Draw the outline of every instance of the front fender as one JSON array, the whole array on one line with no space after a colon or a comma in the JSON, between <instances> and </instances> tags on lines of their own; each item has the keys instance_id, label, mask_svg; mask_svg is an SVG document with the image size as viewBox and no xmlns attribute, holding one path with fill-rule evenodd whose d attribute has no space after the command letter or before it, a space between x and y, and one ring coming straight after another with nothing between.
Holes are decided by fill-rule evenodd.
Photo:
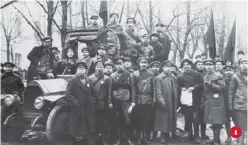
<instances>
[{"instance_id":1,"label":"front fender","mask_svg":"<svg viewBox=\"0 0 248 145\"><path fill-rule=\"evenodd\" d=\"M63 94L58 94L56 95L52 95L44 96L44 100L51 102L55 102L65 97L65 95Z\"/></svg>"}]
</instances>

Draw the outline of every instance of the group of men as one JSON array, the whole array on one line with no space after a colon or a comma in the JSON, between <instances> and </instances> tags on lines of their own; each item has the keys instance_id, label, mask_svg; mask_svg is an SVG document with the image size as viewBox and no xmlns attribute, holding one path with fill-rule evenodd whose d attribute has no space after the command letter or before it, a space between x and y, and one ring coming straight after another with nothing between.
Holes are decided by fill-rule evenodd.
<instances>
[{"instance_id":1,"label":"group of men","mask_svg":"<svg viewBox=\"0 0 248 145\"><path fill-rule=\"evenodd\" d=\"M226 65L218 57L214 60L206 58L206 55L197 56L195 63L189 59L183 59L179 68L168 60L168 56L170 49L168 36L164 32L164 25L160 23L156 25L157 33L147 34L143 35L143 39L139 39L133 32L136 21L132 18L127 19L127 29L124 33L122 26L118 22L119 15L115 13L110 15L110 24L107 26L116 31L116 34L123 33L129 40L130 46L136 46L139 53L137 61L123 52L124 56L118 56L110 57L109 53L110 47L106 44L98 44L97 55L92 58L90 49L87 47L81 49L83 55L82 58L78 58L75 50L71 48L66 49L66 59L61 61L56 57L58 50L52 46L52 38L46 37L42 40L42 45L34 48L27 57L31 62L28 72L28 82L33 79L46 79L55 78L60 74L70 74L75 75L68 83L66 95L68 102L71 107L70 126L70 144L75 144L76 140L76 136L81 135L85 144L113 144L130 145L134 143L142 145L148 144L152 141L157 141L166 144L170 136L175 136L177 117L177 110L181 110L185 118L185 131L189 132L189 137L197 144L201 143L201 138L208 141L208 137L205 133L206 129L206 124L211 124L213 130L214 138L211 142L215 145L220 145L220 130L223 124L227 130L228 137L227 142L231 142L231 138L229 132L231 119L237 126L242 128L244 134L236 141L241 145L245 145L245 137L247 118L247 60L241 50L238 54L238 62L231 65L229 61ZM12 73L4 73L2 76L1 86L4 87L10 83L3 80ZM95 16L91 18L93 24L88 28L99 28L95 20L99 18ZM5 63L3 68L10 71L13 66L11 63ZM134 40L133 45L131 40Z\"/></svg>"}]
</instances>

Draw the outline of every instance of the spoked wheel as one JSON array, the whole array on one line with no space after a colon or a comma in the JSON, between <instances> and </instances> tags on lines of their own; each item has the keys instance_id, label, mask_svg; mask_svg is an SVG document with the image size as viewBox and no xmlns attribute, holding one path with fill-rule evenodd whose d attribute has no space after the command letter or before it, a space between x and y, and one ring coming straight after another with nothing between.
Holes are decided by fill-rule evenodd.
<instances>
[{"instance_id":1,"label":"spoked wheel","mask_svg":"<svg viewBox=\"0 0 248 145\"><path fill-rule=\"evenodd\" d=\"M49 115L47 120L46 131L46 135L49 141L59 143L63 143L68 142L69 138L68 131L69 133L69 121L70 109L69 107L61 106L57 106L53 108Z\"/></svg>"}]
</instances>

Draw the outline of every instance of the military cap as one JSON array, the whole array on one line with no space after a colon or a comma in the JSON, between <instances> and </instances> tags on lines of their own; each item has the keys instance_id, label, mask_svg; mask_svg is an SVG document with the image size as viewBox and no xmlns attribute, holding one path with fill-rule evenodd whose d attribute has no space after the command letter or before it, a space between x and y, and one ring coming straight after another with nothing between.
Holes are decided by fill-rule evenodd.
<instances>
[{"instance_id":1,"label":"military cap","mask_svg":"<svg viewBox=\"0 0 248 145\"><path fill-rule=\"evenodd\" d=\"M144 38L145 37L149 37L149 35L148 34L144 34L143 37Z\"/></svg>"},{"instance_id":2,"label":"military cap","mask_svg":"<svg viewBox=\"0 0 248 145\"><path fill-rule=\"evenodd\" d=\"M45 36L47 37L42 38L42 41L50 40L53 41L53 39L49 36Z\"/></svg>"},{"instance_id":3,"label":"military cap","mask_svg":"<svg viewBox=\"0 0 248 145\"><path fill-rule=\"evenodd\" d=\"M175 67L176 69L177 71L178 69L178 68L175 64L171 63L171 67Z\"/></svg>"},{"instance_id":4,"label":"military cap","mask_svg":"<svg viewBox=\"0 0 248 145\"><path fill-rule=\"evenodd\" d=\"M139 64L139 63L142 59L146 59L148 62L149 64L149 60L150 61L148 57L139 57L137 61L137 64Z\"/></svg>"},{"instance_id":5,"label":"military cap","mask_svg":"<svg viewBox=\"0 0 248 145\"><path fill-rule=\"evenodd\" d=\"M159 26L164 27L164 24L160 22L155 25L157 28Z\"/></svg>"},{"instance_id":6,"label":"military cap","mask_svg":"<svg viewBox=\"0 0 248 145\"><path fill-rule=\"evenodd\" d=\"M230 65L225 65L223 68L223 70L225 70L229 68L234 69L234 67Z\"/></svg>"},{"instance_id":7,"label":"military cap","mask_svg":"<svg viewBox=\"0 0 248 145\"><path fill-rule=\"evenodd\" d=\"M239 63L239 64L243 62L247 62L248 60L247 58L241 58L238 63Z\"/></svg>"},{"instance_id":8,"label":"military cap","mask_svg":"<svg viewBox=\"0 0 248 145\"><path fill-rule=\"evenodd\" d=\"M105 64L105 68L107 66L112 66L114 69L114 64L111 62L109 62Z\"/></svg>"},{"instance_id":9,"label":"military cap","mask_svg":"<svg viewBox=\"0 0 248 145\"><path fill-rule=\"evenodd\" d=\"M159 61L154 61L152 62L151 62L149 66L151 67L155 65L158 65L160 68L161 64Z\"/></svg>"},{"instance_id":10,"label":"military cap","mask_svg":"<svg viewBox=\"0 0 248 145\"><path fill-rule=\"evenodd\" d=\"M76 64L76 68L82 68L82 67L86 69L88 68L85 62L81 61L78 61Z\"/></svg>"},{"instance_id":11,"label":"military cap","mask_svg":"<svg viewBox=\"0 0 248 145\"><path fill-rule=\"evenodd\" d=\"M197 55L196 54L195 59L200 58L201 58L201 55Z\"/></svg>"},{"instance_id":12,"label":"military cap","mask_svg":"<svg viewBox=\"0 0 248 145\"><path fill-rule=\"evenodd\" d=\"M108 47L108 46L102 43L101 43L98 48L99 49L103 49L107 51Z\"/></svg>"},{"instance_id":13,"label":"military cap","mask_svg":"<svg viewBox=\"0 0 248 145\"><path fill-rule=\"evenodd\" d=\"M124 57L124 61L128 61L132 62L132 59L129 57Z\"/></svg>"},{"instance_id":14,"label":"military cap","mask_svg":"<svg viewBox=\"0 0 248 145\"><path fill-rule=\"evenodd\" d=\"M215 65L215 61L214 61L211 59L205 59L204 62L204 64L210 64Z\"/></svg>"},{"instance_id":15,"label":"military cap","mask_svg":"<svg viewBox=\"0 0 248 145\"><path fill-rule=\"evenodd\" d=\"M155 32L156 33L152 33L150 36L150 37L155 36L159 37L159 34Z\"/></svg>"},{"instance_id":16,"label":"military cap","mask_svg":"<svg viewBox=\"0 0 248 145\"><path fill-rule=\"evenodd\" d=\"M92 19L98 19L100 17L96 15L93 15L89 18Z\"/></svg>"},{"instance_id":17,"label":"military cap","mask_svg":"<svg viewBox=\"0 0 248 145\"><path fill-rule=\"evenodd\" d=\"M221 59L217 59L215 62L216 65L217 62L221 62L222 65L224 65L224 63Z\"/></svg>"},{"instance_id":18,"label":"military cap","mask_svg":"<svg viewBox=\"0 0 248 145\"><path fill-rule=\"evenodd\" d=\"M102 63L105 68L105 64L102 60L98 60L94 63L94 67L96 67L98 63Z\"/></svg>"},{"instance_id":19,"label":"military cap","mask_svg":"<svg viewBox=\"0 0 248 145\"><path fill-rule=\"evenodd\" d=\"M241 50L236 53L238 54L243 54L244 55L245 54L244 51Z\"/></svg>"},{"instance_id":20,"label":"military cap","mask_svg":"<svg viewBox=\"0 0 248 145\"><path fill-rule=\"evenodd\" d=\"M117 13L111 13L109 16L110 18L115 15L119 18L119 14Z\"/></svg>"},{"instance_id":21,"label":"military cap","mask_svg":"<svg viewBox=\"0 0 248 145\"><path fill-rule=\"evenodd\" d=\"M122 60L124 63L124 60L125 62L124 57L120 56L121 57L117 57L114 59L114 63L115 63L119 60Z\"/></svg>"},{"instance_id":22,"label":"military cap","mask_svg":"<svg viewBox=\"0 0 248 145\"><path fill-rule=\"evenodd\" d=\"M7 66L11 67L15 67L15 65L11 62L6 62L2 64L2 67Z\"/></svg>"},{"instance_id":23,"label":"military cap","mask_svg":"<svg viewBox=\"0 0 248 145\"><path fill-rule=\"evenodd\" d=\"M136 24L136 20L134 18L130 17L128 18L127 18L126 22L127 24L129 20L132 20L134 24Z\"/></svg>"},{"instance_id":24,"label":"military cap","mask_svg":"<svg viewBox=\"0 0 248 145\"><path fill-rule=\"evenodd\" d=\"M81 49L81 52L87 51L90 52L88 47L85 47Z\"/></svg>"},{"instance_id":25,"label":"military cap","mask_svg":"<svg viewBox=\"0 0 248 145\"><path fill-rule=\"evenodd\" d=\"M171 66L172 65L171 61L167 60L166 60L162 63L162 67L167 66Z\"/></svg>"},{"instance_id":26,"label":"military cap","mask_svg":"<svg viewBox=\"0 0 248 145\"><path fill-rule=\"evenodd\" d=\"M186 63L186 62L192 66L193 66L193 64L192 60L188 59L183 59L181 62L180 67L183 67L184 63Z\"/></svg>"},{"instance_id":27,"label":"military cap","mask_svg":"<svg viewBox=\"0 0 248 145\"><path fill-rule=\"evenodd\" d=\"M197 60L196 60L194 64L195 66L199 63L203 63L203 60L199 59Z\"/></svg>"}]
</instances>

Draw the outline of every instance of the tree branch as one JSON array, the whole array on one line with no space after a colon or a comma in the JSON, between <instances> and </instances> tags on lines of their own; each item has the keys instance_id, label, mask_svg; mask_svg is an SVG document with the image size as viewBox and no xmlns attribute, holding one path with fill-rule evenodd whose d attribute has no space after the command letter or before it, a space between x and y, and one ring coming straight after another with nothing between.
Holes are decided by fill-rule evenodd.
<instances>
[{"instance_id":1,"label":"tree branch","mask_svg":"<svg viewBox=\"0 0 248 145\"><path fill-rule=\"evenodd\" d=\"M0 7L0 9L2 9L12 4L13 3L17 2L17 0L14 0L10 1L4 4Z\"/></svg>"},{"instance_id":2,"label":"tree branch","mask_svg":"<svg viewBox=\"0 0 248 145\"><path fill-rule=\"evenodd\" d=\"M25 20L32 28L36 33L40 40L42 40L42 37L38 30L35 28L36 27L32 25L32 24L25 16L21 11L12 4L12 5L22 16Z\"/></svg>"}]
</instances>

